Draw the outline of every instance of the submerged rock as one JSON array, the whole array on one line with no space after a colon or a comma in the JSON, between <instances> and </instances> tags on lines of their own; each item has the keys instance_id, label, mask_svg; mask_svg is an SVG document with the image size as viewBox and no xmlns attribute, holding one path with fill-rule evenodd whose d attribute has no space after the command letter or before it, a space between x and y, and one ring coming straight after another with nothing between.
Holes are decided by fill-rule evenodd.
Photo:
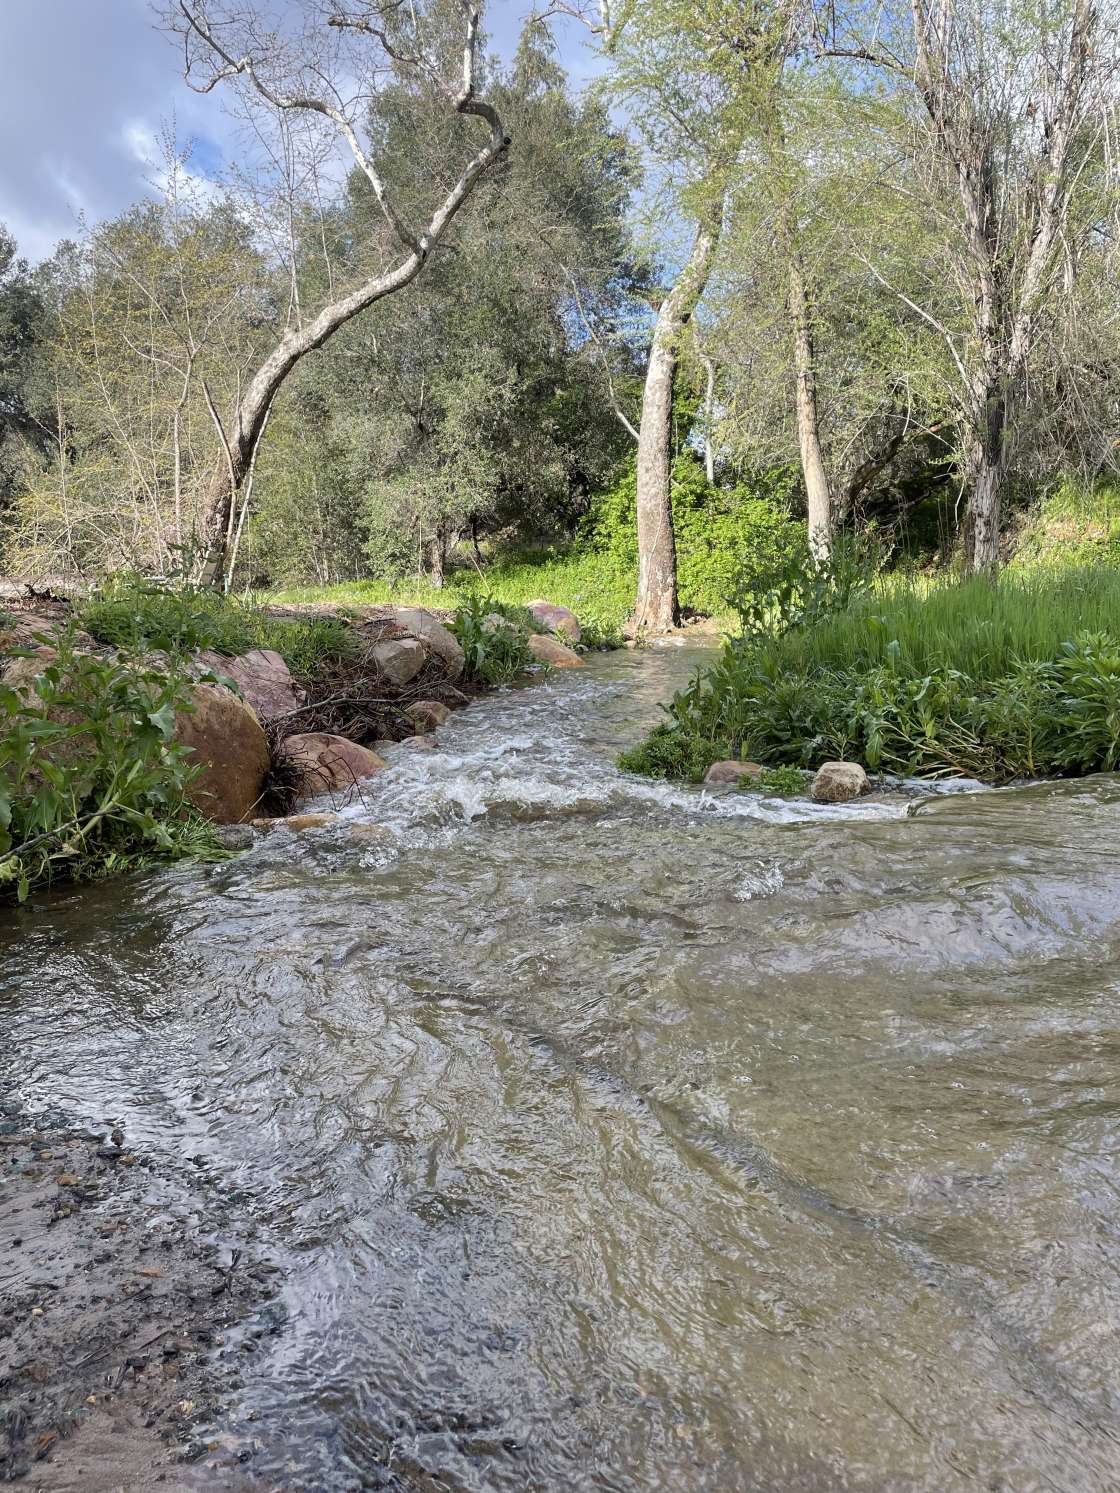
<instances>
[{"instance_id":1,"label":"submerged rock","mask_svg":"<svg viewBox=\"0 0 1120 1493\"><path fill-rule=\"evenodd\" d=\"M233 681L245 702L253 708L263 723L291 714L306 702L306 692L296 684L283 657L271 649L255 649L235 657L226 657L211 650L200 652L195 659L196 666L219 675L224 675Z\"/></svg>"},{"instance_id":2,"label":"submerged rock","mask_svg":"<svg viewBox=\"0 0 1120 1493\"><path fill-rule=\"evenodd\" d=\"M443 724L450 718L451 712L447 705L434 700L419 700L407 705L404 713L419 727L423 730L435 728Z\"/></svg>"},{"instance_id":3,"label":"submerged rock","mask_svg":"<svg viewBox=\"0 0 1120 1493\"><path fill-rule=\"evenodd\" d=\"M403 739L400 745L405 748L412 751L434 751L438 749L438 742L428 734L417 734Z\"/></svg>"},{"instance_id":4,"label":"submerged rock","mask_svg":"<svg viewBox=\"0 0 1120 1493\"><path fill-rule=\"evenodd\" d=\"M267 833L275 829L284 828L296 833L308 830L328 827L342 822L341 816L331 812L311 812L272 818L261 818L252 820L252 828Z\"/></svg>"},{"instance_id":5,"label":"submerged rock","mask_svg":"<svg viewBox=\"0 0 1120 1493\"><path fill-rule=\"evenodd\" d=\"M581 626L575 614L568 608L542 600L527 603L527 609L539 624L548 628L551 632L562 634L571 642L579 642L581 637Z\"/></svg>"},{"instance_id":6,"label":"submerged rock","mask_svg":"<svg viewBox=\"0 0 1120 1493\"><path fill-rule=\"evenodd\" d=\"M823 763L813 780L810 791L813 799L818 802L827 803L846 802L859 796L869 788L867 775L861 764L838 761Z\"/></svg>"},{"instance_id":7,"label":"submerged rock","mask_svg":"<svg viewBox=\"0 0 1120 1493\"><path fill-rule=\"evenodd\" d=\"M384 769L387 765L383 758L366 748L343 737L323 732L290 735L282 742L282 751L303 774L302 799L324 792L352 790L358 782Z\"/></svg>"},{"instance_id":8,"label":"submerged rock","mask_svg":"<svg viewBox=\"0 0 1120 1493\"><path fill-rule=\"evenodd\" d=\"M369 656L380 674L392 683L400 687L407 685L420 673L427 661L428 655L423 643L413 638L405 638L377 643L370 650Z\"/></svg>"},{"instance_id":9,"label":"submerged rock","mask_svg":"<svg viewBox=\"0 0 1120 1493\"><path fill-rule=\"evenodd\" d=\"M247 820L260 798L270 766L270 755L266 736L253 709L229 690L215 685L197 684L191 692L191 712L179 712L176 717L175 740L191 752L202 770L187 789L187 798L203 815L220 824L234 824Z\"/></svg>"},{"instance_id":10,"label":"submerged rock","mask_svg":"<svg viewBox=\"0 0 1120 1493\"><path fill-rule=\"evenodd\" d=\"M738 784L745 777L756 780L761 776L763 769L761 765L755 762L732 759L725 759L713 763L709 768L704 779L705 784Z\"/></svg>"},{"instance_id":11,"label":"submerged rock","mask_svg":"<svg viewBox=\"0 0 1120 1493\"><path fill-rule=\"evenodd\" d=\"M463 673L465 666L465 656L455 636L429 612L421 608L395 608L391 615L392 621L422 643L428 654L440 659L448 678L452 680L457 679Z\"/></svg>"},{"instance_id":12,"label":"submerged rock","mask_svg":"<svg viewBox=\"0 0 1120 1493\"><path fill-rule=\"evenodd\" d=\"M231 824L218 826L216 830L216 837L221 845L227 850L234 852L241 852L252 848L255 842L254 827L262 821L253 821L253 827L246 824Z\"/></svg>"},{"instance_id":13,"label":"submerged rock","mask_svg":"<svg viewBox=\"0 0 1120 1493\"><path fill-rule=\"evenodd\" d=\"M574 651L549 634L533 634L528 635L529 647L536 660L557 668L583 667L583 659Z\"/></svg>"}]
</instances>

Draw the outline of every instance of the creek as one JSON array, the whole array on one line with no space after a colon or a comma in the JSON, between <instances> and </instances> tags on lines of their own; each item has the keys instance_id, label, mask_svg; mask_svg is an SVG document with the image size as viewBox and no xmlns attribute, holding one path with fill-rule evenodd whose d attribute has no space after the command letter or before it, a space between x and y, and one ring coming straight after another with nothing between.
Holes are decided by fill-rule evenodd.
<instances>
[{"instance_id":1,"label":"creek","mask_svg":"<svg viewBox=\"0 0 1120 1493\"><path fill-rule=\"evenodd\" d=\"M1120 780L1112 777L994 791L889 793L838 808L644 782L613 766L703 654L669 649L597 656L585 668L479 701L442 728L437 754L397 752L340 824L298 836L278 831L229 864L174 869L52 896L10 915L0 936L0 1023L29 1098L123 1125L132 1144L226 1189L283 1271L286 1328L245 1368L238 1412L253 1415L264 1487L714 1493L718 1490L1098 1491L1120 1487L1120 850Z\"/></svg>"}]
</instances>

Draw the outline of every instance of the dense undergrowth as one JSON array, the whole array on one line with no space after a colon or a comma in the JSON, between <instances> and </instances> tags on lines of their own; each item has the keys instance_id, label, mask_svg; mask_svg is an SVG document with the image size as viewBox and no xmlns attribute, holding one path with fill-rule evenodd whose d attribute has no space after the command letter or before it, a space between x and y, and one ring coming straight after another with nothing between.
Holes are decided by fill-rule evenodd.
<instances>
[{"instance_id":1,"label":"dense undergrowth","mask_svg":"<svg viewBox=\"0 0 1120 1493\"><path fill-rule=\"evenodd\" d=\"M189 707L190 680L174 661L156 666L142 654L123 651L111 657L77 649L71 628L49 639L52 654L33 659L29 652L19 674L0 684L0 895L16 895L22 902L32 888L61 878L79 880L135 868L146 861L187 856L212 858L222 853L212 829L187 803L185 793L196 771L174 738L176 713Z\"/></svg>"},{"instance_id":2,"label":"dense undergrowth","mask_svg":"<svg viewBox=\"0 0 1120 1493\"><path fill-rule=\"evenodd\" d=\"M666 720L645 743L623 756L623 766L655 776L699 779L713 760L732 756L809 768L830 757L859 760L871 771L925 776L968 775L995 782L1036 775L1077 775L1116 768L1120 760L1120 571L1097 569L1027 570L1006 574L997 583L981 580L935 585L894 580L859 586L845 596L823 594L814 615L777 619L769 630L754 629L726 643L719 660L672 700Z\"/></svg>"}]
</instances>

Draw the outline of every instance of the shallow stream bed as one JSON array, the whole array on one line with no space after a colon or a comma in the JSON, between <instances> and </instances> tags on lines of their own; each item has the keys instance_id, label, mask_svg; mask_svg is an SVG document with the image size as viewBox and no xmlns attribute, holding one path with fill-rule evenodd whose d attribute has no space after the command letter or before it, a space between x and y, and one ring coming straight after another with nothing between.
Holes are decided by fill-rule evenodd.
<instances>
[{"instance_id":1,"label":"shallow stream bed","mask_svg":"<svg viewBox=\"0 0 1120 1493\"><path fill-rule=\"evenodd\" d=\"M648 783L613 767L698 660L688 649L597 657L586 669L478 702L442 729L438 754L399 753L341 825L295 837L280 831L228 866L185 868L55 896L8 916L0 938L2 1061L30 1103L62 1105L80 1121L117 1124L163 1166L222 1187L282 1269L286 1327L245 1369L236 1416L252 1417L261 1487L713 1493L717 1490L1104 1491L1120 1487L1120 780L873 800L835 809Z\"/></svg>"}]
</instances>

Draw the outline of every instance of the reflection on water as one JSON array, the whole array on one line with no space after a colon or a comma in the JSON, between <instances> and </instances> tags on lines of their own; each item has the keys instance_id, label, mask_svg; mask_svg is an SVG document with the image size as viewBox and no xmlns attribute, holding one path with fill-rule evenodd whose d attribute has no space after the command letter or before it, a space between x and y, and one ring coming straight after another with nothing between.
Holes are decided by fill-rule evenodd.
<instances>
[{"instance_id":1,"label":"reflection on water","mask_svg":"<svg viewBox=\"0 0 1120 1493\"><path fill-rule=\"evenodd\" d=\"M286 1267L290 1328L245 1384L266 1475L290 1489L789 1490L1106 1490L1120 1486L1120 1191L1115 1166L1120 1090L1120 790L1115 779L988 793L880 800L827 810L638 782L612 766L696 660L673 653L602 658L580 673L474 705L442 731L440 754L398 757L341 826L298 838L279 833L229 867L187 868L60 897L14 915L1 939L6 1047L38 1099L61 1098L90 1119L123 1119L131 1139L228 1182Z\"/></svg>"}]
</instances>

